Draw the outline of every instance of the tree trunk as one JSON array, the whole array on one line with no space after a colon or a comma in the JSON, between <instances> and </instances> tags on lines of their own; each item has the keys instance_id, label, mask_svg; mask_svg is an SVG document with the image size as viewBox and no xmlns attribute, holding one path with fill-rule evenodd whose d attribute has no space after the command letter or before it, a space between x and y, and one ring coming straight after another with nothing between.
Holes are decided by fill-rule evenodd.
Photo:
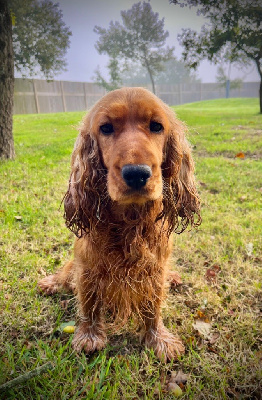
<instances>
[{"instance_id":1,"label":"tree trunk","mask_svg":"<svg viewBox=\"0 0 262 400\"><path fill-rule=\"evenodd\" d=\"M260 85L259 92L259 96L260 110L260 114L262 114L262 77L261 75Z\"/></svg>"},{"instance_id":2,"label":"tree trunk","mask_svg":"<svg viewBox=\"0 0 262 400\"><path fill-rule=\"evenodd\" d=\"M149 74L152 85L152 90L154 94L156 94L155 89L155 85L153 76L149 63L148 63L146 51L144 49L144 65L146 68Z\"/></svg>"},{"instance_id":3,"label":"tree trunk","mask_svg":"<svg viewBox=\"0 0 262 400\"><path fill-rule=\"evenodd\" d=\"M254 60L256 64L257 68L260 78L260 86L259 91L260 107L260 113L262 113L262 71L260 65L260 60L259 58L255 58Z\"/></svg>"},{"instance_id":4,"label":"tree trunk","mask_svg":"<svg viewBox=\"0 0 262 400\"><path fill-rule=\"evenodd\" d=\"M12 26L11 15L8 6L8 0L0 0L0 159L13 159L15 155L12 131L13 98L14 96L14 64L12 40Z\"/></svg>"},{"instance_id":5,"label":"tree trunk","mask_svg":"<svg viewBox=\"0 0 262 400\"><path fill-rule=\"evenodd\" d=\"M153 76L150 69L148 71L149 73L152 85L152 90L154 94L156 93L155 90L155 85Z\"/></svg>"}]
</instances>

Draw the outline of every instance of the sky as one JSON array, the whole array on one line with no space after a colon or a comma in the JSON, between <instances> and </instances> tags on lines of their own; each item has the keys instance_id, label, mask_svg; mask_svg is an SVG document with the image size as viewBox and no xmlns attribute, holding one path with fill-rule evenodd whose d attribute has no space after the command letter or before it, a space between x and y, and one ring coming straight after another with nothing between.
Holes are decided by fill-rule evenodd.
<instances>
[{"instance_id":1,"label":"sky","mask_svg":"<svg viewBox=\"0 0 262 400\"><path fill-rule=\"evenodd\" d=\"M120 11L130 9L138 0L59 0L58 1L63 14L63 19L66 24L72 31L72 35L70 39L71 43L66 55L67 63L67 71L59 74L54 77L55 80L78 81L92 82L95 69L99 66L102 73L106 78L108 58L106 55L99 55L95 48L95 44L98 39L98 35L93 30L95 25L108 29L111 20L122 22ZM197 16L195 10L169 4L169 0L150 0L151 6L154 12L158 12L161 19L165 18L165 29L170 33L165 43L170 46L175 46L175 56L180 59L182 51L177 39L178 34L182 28L190 28L199 31L204 22L203 17ZM203 61L197 71L197 76L204 82L215 82L216 75L218 66L213 66L208 61ZM256 70L253 66L243 70L231 68L231 79L240 78L246 81L259 81L259 77Z\"/></svg>"}]
</instances>

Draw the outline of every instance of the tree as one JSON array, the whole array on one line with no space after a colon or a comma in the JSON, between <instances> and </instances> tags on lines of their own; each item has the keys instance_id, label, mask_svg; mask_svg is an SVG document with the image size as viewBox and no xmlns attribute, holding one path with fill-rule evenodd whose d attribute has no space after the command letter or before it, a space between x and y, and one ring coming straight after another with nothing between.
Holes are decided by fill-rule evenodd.
<instances>
[{"instance_id":1,"label":"tree","mask_svg":"<svg viewBox=\"0 0 262 400\"><path fill-rule=\"evenodd\" d=\"M169 35L168 31L164 31L164 18L160 20L158 13L154 13L149 3L144 2L140 2L133 5L131 9L125 11L121 11L122 25L118 22L111 22L108 29L95 26L94 30L100 37L96 44L96 48L100 54L108 54L110 60L114 59L123 60L127 63L131 60L135 62L139 62L148 72L152 85L153 92L155 92L155 78L156 74L164 69L164 63L172 57L174 49L168 47L164 48L166 39Z\"/></svg>"},{"instance_id":2,"label":"tree","mask_svg":"<svg viewBox=\"0 0 262 400\"><path fill-rule=\"evenodd\" d=\"M1 49L0 58L0 134L0 158L14 158L15 153L12 132L12 113L13 107L14 77L14 63L13 58L12 35L12 27L11 16L7 6L7 1L0 0L0 51Z\"/></svg>"},{"instance_id":3,"label":"tree","mask_svg":"<svg viewBox=\"0 0 262 400\"><path fill-rule=\"evenodd\" d=\"M100 70L99 66L95 71L95 81L99 86L104 87L107 91L111 91L116 89L120 87L122 83L122 80L120 75L120 71L119 64L117 59L112 57L109 61L108 65L107 65L109 72L110 80L109 82L104 79L100 71Z\"/></svg>"},{"instance_id":4,"label":"tree","mask_svg":"<svg viewBox=\"0 0 262 400\"><path fill-rule=\"evenodd\" d=\"M0 47L1 51L0 62L0 159L11 159L15 157L12 129L13 100L14 90L14 68L25 76L27 74L32 76L35 71L42 73L45 77L50 79L57 73L65 69L66 64L64 59L66 51L69 46L69 39L71 32L66 26L62 19L62 12L58 9L58 4L54 4L49 0L13 0L0 0Z\"/></svg>"},{"instance_id":5,"label":"tree","mask_svg":"<svg viewBox=\"0 0 262 400\"><path fill-rule=\"evenodd\" d=\"M260 77L260 111L262 114L262 26L261 22L262 18L262 4L260 0L170 0L170 2L181 6L198 7L198 13L203 15L209 22L208 26L203 26L199 34L191 29L184 29L179 37L180 42L184 48L183 57L189 67L194 68L198 66L200 61L206 58L212 62L217 63L225 58L231 61L231 63L236 62L246 65L246 63L255 63L257 69Z\"/></svg>"}]
</instances>

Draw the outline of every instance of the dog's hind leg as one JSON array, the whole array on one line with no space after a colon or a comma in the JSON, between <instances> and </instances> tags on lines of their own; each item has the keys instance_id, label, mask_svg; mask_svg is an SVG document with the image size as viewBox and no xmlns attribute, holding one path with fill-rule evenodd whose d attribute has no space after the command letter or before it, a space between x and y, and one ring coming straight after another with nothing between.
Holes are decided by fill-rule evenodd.
<instances>
[{"instance_id":1,"label":"dog's hind leg","mask_svg":"<svg viewBox=\"0 0 262 400\"><path fill-rule=\"evenodd\" d=\"M72 260L68 262L60 269L54 274L48 276L42 279L38 283L38 287L42 293L47 295L51 295L61 290L71 291L73 292L75 291L74 272L74 261Z\"/></svg>"}]
</instances>

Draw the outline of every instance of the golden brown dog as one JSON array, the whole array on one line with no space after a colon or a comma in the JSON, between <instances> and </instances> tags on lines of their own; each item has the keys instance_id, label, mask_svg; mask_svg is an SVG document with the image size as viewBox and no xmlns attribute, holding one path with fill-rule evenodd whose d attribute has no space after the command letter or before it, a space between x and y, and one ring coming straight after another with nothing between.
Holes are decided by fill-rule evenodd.
<instances>
[{"instance_id":1,"label":"golden brown dog","mask_svg":"<svg viewBox=\"0 0 262 400\"><path fill-rule=\"evenodd\" d=\"M194 227L200 223L200 204L195 184L193 163L190 148L185 138L185 128L168 106L150 92L142 88L123 88L109 93L99 100L83 120L72 156L69 187L64 200L66 224L76 235L74 250L74 258L55 274L41 280L38 285L44 293L51 294L62 288L75 290L79 301L80 319L73 341L73 347L78 351L92 352L103 348L107 341L105 316L108 310L116 328L127 322L130 316L135 314L141 328L141 337L147 347L152 348L157 356L165 360L171 359L184 352L184 347L181 340L168 331L161 319L161 304L164 297L164 284L166 279L168 258L171 250L171 235L173 231L180 233L189 225Z\"/></svg>"}]
</instances>

